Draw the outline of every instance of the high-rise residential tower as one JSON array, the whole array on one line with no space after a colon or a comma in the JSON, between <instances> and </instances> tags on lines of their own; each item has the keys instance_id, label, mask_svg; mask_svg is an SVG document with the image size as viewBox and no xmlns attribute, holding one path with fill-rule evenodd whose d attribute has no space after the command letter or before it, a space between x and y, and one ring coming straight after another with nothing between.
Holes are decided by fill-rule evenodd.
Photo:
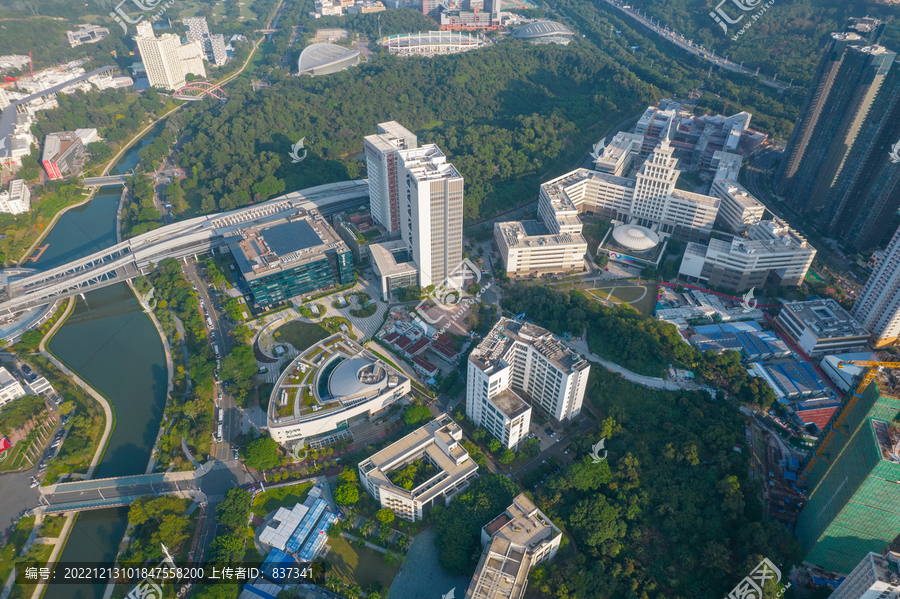
<instances>
[{"instance_id":1,"label":"high-rise residential tower","mask_svg":"<svg viewBox=\"0 0 900 599\"><path fill-rule=\"evenodd\" d=\"M201 42L195 41L182 45L179 37L173 34L164 34L158 37L154 35L151 22L145 21L137 25L137 34L134 39L137 43L141 58L151 86L169 90L174 90L184 86L186 82L186 75L193 74L202 77L206 76L202 58L203 54Z\"/></svg>"},{"instance_id":2,"label":"high-rise residential tower","mask_svg":"<svg viewBox=\"0 0 900 599\"><path fill-rule=\"evenodd\" d=\"M868 553L884 551L900 532L900 484L900 432L893 423L900 414L900 401L895 379L880 376L859 396L850 395L832 417L826 430L834 428L834 433L823 435L810 458L808 482L808 501L798 519L797 536L806 555L804 561L825 571L849 574Z\"/></svg>"},{"instance_id":3,"label":"high-rise residential tower","mask_svg":"<svg viewBox=\"0 0 900 599\"><path fill-rule=\"evenodd\" d=\"M871 109L896 54L879 45L866 45L867 39L859 34L850 33L833 34L818 67L799 121L788 142L779 183L779 189L795 209L805 212L822 210L835 184L848 164L854 164L860 151L857 142L864 122ZM865 145L872 140L859 140Z\"/></svg>"},{"instance_id":4,"label":"high-rise residential tower","mask_svg":"<svg viewBox=\"0 0 900 599\"><path fill-rule=\"evenodd\" d=\"M419 266L419 283L421 287L438 286L454 273L461 264L463 255L463 209L464 179L454 166L446 161L446 157L436 145L428 144L419 148L400 150L397 155L400 162L400 223L402 239L406 242L412 261Z\"/></svg>"},{"instance_id":5,"label":"high-rise residential tower","mask_svg":"<svg viewBox=\"0 0 900 599\"><path fill-rule=\"evenodd\" d=\"M191 18L186 18L182 21L186 30L186 36L189 41L201 41L205 38L210 36L207 22L205 17L195 17Z\"/></svg>"},{"instance_id":6,"label":"high-rise residential tower","mask_svg":"<svg viewBox=\"0 0 900 599\"><path fill-rule=\"evenodd\" d=\"M395 121L391 121L377 125L378 134L364 137L364 148L366 157L372 218L390 232L400 230L400 215L399 210L401 190L405 194L405 185L399 172L398 150L417 148L416 135Z\"/></svg>"},{"instance_id":7,"label":"high-rise residential tower","mask_svg":"<svg viewBox=\"0 0 900 599\"><path fill-rule=\"evenodd\" d=\"M872 333L872 344L877 347L886 346L896 341L900 335L900 229L894 235L874 269L853 308L853 316L867 329Z\"/></svg>"},{"instance_id":8,"label":"high-rise residential tower","mask_svg":"<svg viewBox=\"0 0 900 599\"><path fill-rule=\"evenodd\" d=\"M556 420L568 420L580 414L591 365L583 358L568 348L554 335L547 330L532 324L501 318L486 337L470 354L467 375L466 414L478 425L484 427L507 447L512 448L529 434L532 407L536 407L546 415Z\"/></svg>"}]
</instances>

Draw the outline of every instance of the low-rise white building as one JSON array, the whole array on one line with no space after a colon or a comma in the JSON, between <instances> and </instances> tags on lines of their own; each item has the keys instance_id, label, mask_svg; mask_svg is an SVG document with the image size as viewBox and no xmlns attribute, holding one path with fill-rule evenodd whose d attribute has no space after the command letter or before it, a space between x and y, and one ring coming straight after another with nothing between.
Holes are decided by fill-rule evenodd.
<instances>
[{"instance_id":1,"label":"low-rise white building","mask_svg":"<svg viewBox=\"0 0 900 599\"><path fill-rule=\"evenodd\" d=\"M547 330L532 324L502 318L468 357L466 412L476 425L484 427L508 448L514 447L528 435L532 406L558 421L570 419L580 414L590 369L589 362L562 344L560 340Z\"/></svg>"},{"instance_id":2,"label":"low-rise white building","mask_svg":"<svg viewBox=\"0 0 900 599\"><path fill-rule=\"evenodd\" d=\"M557 554L562 537L561 530L523 493L514 498L513 503L499 516L482 528L481 538L484 549L472 580L465 594L465 599L520 599L524 596L529 572L536 565L552 559Z\"/></svg>"},{"instance_id":3,"label":"low-rise white building","mask_svg":"<svg viewBox=\"0 0 900 599\"><path fill-rule=\"evenodd\" d=\"M369 244L369 251L372 258L373 269L380 282L383 301L389 302L392 294L403 288L416 285L418 280L418 266L413 262L408 260L409 252L406 244L402 239L378 244Z\"/></svg>"},{"instance_id":4,"label":"low-rise white building","mask_svg":"<svg viewBox=\"0 0 900 599\"><path fill-rule=\"evenodd\" d=\"M595 159L595 171L623 178L629 174L632 164L637 161L644 139L643 135L619 132Z\"/></svg>"},{"instance_id":5,"label":"low-rise white building","mask_svg":"<svg viewBox=\"0 0 900 599\"><path fill-rule=\"evenodd\" d=\"M0 407L9 402L27 395L27 393L21 383L4 367L0 367Z\"/></svg>"},{"instance_id":6,"label":"low-rise white building","mask_svg":"<svg viewBox=\"0 0 900 599\"><path fill-rule=\"evenodd\" d=\"M833 299L794 302L784 305L776 318L777 322L807 356L819 356L827 354L850 352L858 352L864 348L869 338L869 332L865 329Z\"/></svg>"},{"instance_id":7,"label":"low-rise white building","mask_svg":"<svg viewBox=\"0 0 900 599\"><path fill-rule=\"evenodd\" d=\"M0 191L0 213L6 213L15 215L27 213L30 209L30 199L31 195L28 187L23 179L13 179L9 185L8 190L4 191Z\"/></svg>"},{"instance_id":8,"label":"low-rise white building","mask_svg":"<svg viewBox=\"0 0 900 599\"><path fill-rule=\"evenodd\" d=\"M537 221L513 221L494 224L494 236L495 244L508 276L515 278L525 276L541 276L547 274L563 274L583 271L587 244L580 232L576 234L565 233L553 234L544 224Z\"/></svg>"},{"instance_id":9,"label":"low-rise white building","mask_svg":"<svg viewBox=\"0 0 900 599\"><path fill-rule=\"evenodd\" d=\"M98 42L109 35L109 29L91 24L80 24L78 30L74 31L67 31L66 36L71 47L75 47L79 45Z\"/></svg>"},{"instance_id":10,"label":"low-rise white building","mask_svg":"<svg viewBox=\"0 0 900 599\"><path fill-rule=\"evenodd\" d=\"M462 439L462 430L448 414L441 414L437 418L363 461L358 466L361 484L380 504L383 509L390 509L400 518L413 522L424 519L436 504L446 508L455 495L464 490L477 476L478 467L460 443ZM402 481L397 477L397 471L415 466L417 474L413 478ZM392 478L403 485L394 484Z\"/></svg>"}]
</instances>

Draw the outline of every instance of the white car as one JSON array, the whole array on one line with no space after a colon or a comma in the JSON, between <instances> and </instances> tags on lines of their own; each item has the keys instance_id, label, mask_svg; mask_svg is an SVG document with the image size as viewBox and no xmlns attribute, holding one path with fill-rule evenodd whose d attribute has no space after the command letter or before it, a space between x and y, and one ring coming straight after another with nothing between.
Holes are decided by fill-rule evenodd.
<instances>
[{"instance_id":1,"label":"white car","mask_svg":"<svg viewBox=\"0 0 900 599\"><path fill-rule=\"evenodd\" d=\"M30 485L31 488L35 488L36 487L40 484L38 480L36 478L32 477Z\"/></svg>"}]
</instances>

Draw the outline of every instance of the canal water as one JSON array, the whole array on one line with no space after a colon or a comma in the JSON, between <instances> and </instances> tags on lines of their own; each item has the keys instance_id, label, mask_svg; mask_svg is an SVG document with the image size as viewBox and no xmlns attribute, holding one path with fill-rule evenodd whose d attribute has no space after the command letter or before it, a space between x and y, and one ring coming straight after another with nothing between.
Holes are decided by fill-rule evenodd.
<instances>
[{"instance_id":1,"label":"canal water","mask_svg":"<svg viewBox=\"0 0 900 599\"><path fill-rule=\"evenodd\" d=\"M94 478L105 478L145 473L165 405L167 374L164 349L156 329L127 285L120 284L87 293L84 299L79 297L74 311L50 342L49 349L82 378L107 397L115 412L115 426ZM116 215L121 186L103 188L89 204L67 211L44 240L49 246L34 267L44 271L116 244ZM80 513L60 559L64 562L112 562L127 525L127 507ZM48 599L101 599L106 584L90 585L49 585L44 597ZM121 159L112 173L123 174L137 165L139 150L154 139L152 132Z\"/></svg>"}]
</instances>

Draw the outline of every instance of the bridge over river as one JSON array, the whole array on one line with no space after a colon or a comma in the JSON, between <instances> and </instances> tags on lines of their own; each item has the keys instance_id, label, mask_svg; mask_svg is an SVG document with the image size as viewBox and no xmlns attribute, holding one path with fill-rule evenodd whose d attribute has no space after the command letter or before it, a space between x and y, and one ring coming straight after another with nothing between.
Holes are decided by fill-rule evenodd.
<instances>
[{"instance_id":1,"label":"bridge over river","mask_svg":"<svg viewBox=\"0 0 900 599\"><path fill-rule=\"evenodd\" d=\"M199 487L199 479L206 471L190 471L129 476L107 479L96 479L58 483L41 488L41 504L45 513L89 510L128 505L143 495L175 495L202 501L206 501Z\"/></svg>"},{"instance_id":2,"label":"bridge over river","mask_svg":"<svg viewBox=\"0 0 900 599\"><path fill-rule=\"evenodd\" d=\"M365 179L323 185L290 193L262 203L223 213L203 216L165 226L135 237L57 268L24 276L19 268L15 277L9 271L0 272L0 313L11 314L128 280L147 272L150 267L166 258L182 258L208 252L224 245L224 238L239 229L283 218L294 213L301 208L316 208L324 217L364 203L368 197L368 184Z\"/></svg>"}]
</instances>

